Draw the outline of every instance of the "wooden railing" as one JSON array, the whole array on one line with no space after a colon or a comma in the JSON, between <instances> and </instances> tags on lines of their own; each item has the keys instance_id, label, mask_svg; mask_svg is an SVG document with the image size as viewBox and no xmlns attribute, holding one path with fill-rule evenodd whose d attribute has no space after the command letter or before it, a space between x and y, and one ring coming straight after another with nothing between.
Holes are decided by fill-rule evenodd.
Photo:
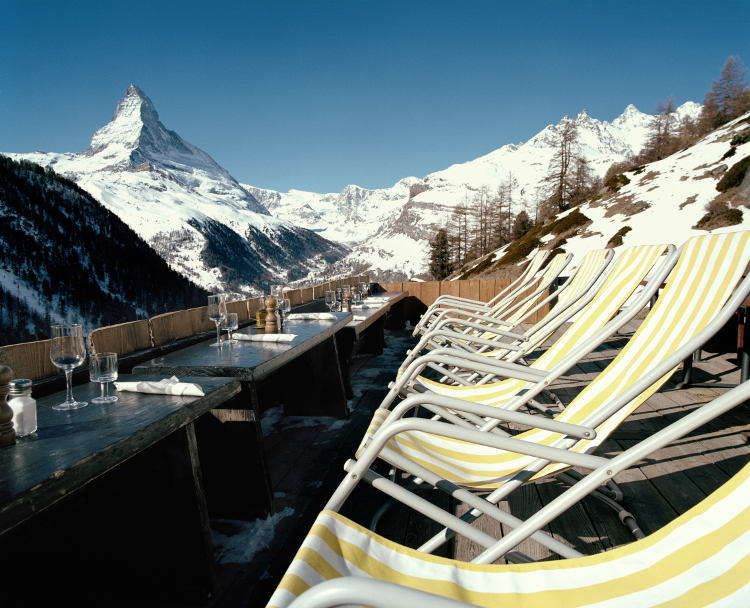
<instances>
[{"instance_id":1,"label":"wooden railing","mask_svg":"<svg viewBox=\"0 0 750 608\"><path fill-rule=\"evenodd\" d=\"M208 317L206 306L164 313L149 318L93 329L88 335L91 352L115 352L120 356L138 352L145 352L210 332L215 330L215 325ZM8 366L14 371L14 377L24 377L34 381L60 375L60 371L52 365L49 356L49 339L40 341L0 346L0 363ZM340 287L369 281L369 275L360 275L328 282L311 287L285 291L285 296L289 298L292 307L300 306L325 296L325 291ZM245 324L254 319L260 305L258 297L228 303L228 311L237 312L240 324ZM84 370L79 370L76 375L83 375Z\"/></svg>"},{"instance_id":2,"label":"wooden railing","mask_svg":"<svg viewBox=\"0 0 750 608\"><path fill-rule=\"evenodd\" d=\"M403 282L397 282L379 283L385 291L403 291L408 293L410 297L407 303L407 318L413 321L418 318L424 308L430 305L441 295L448 294L487 302L502 289L508 286L512 280L508 278L496 279L476 279L449 281ZM535 322L542 318L548 311L548 306L544 306L525 321L530 322Z\"/></svg>"}]
</instances>

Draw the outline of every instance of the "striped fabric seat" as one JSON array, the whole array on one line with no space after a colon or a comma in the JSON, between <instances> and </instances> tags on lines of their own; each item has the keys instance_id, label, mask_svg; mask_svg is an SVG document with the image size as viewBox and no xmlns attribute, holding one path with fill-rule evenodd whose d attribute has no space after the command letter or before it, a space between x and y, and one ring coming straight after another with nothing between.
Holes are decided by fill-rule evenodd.
<instances>
[{"instance_id":1,"label":"striped fabric seat","mask_svg":"<svg viewBox=\"0 0 750 608\"><path fill-rule=\"evenodd\" d=\"M520 350L511 350L484 346L477 351L494 358L515 361L531 352L544 342L563 323L573 316L580 306L573 306L580 301L584 303L586 294L593 289L597 280L607 267L612 259L612 249L592 250L587 254L569 283L557 294L557 301L541 319L532 325L521 334L525 337L525 341L521 342L488 331L481 334L480 338L494 340L500 343L511 343ZM465 343L471 340L459 336L450 330L439 333L435 330L425 334L416 347L412 349L397 371L398 378L413 360L423 352L434 348L433 337L445 337L448 341L448 345ZM657 259L665 247L652 246ZM440 342L440 348L447 345Z\"/></svg>"},{"instance_id":2,"label":"striped fabric seat","mask_svg":"<svg viewBox=\"0 0 750 608\"><path fill-rule=\"evenodd\" d=\"M527 299L523 303L504 308L495 308L490 314L490 316L503 319L511 325L515 325L526 317L527 313L533 309L546 295L544 290L538 289L538 294L534 297ZM540 282L545 288L553 283L561 273L570 261L571 255L562 253L554 256L546 268Z\"/></svg>"},{"instance_id":3,"label":"striped fabric seat","mask_svg":"<svg viewBox=\"0 0 750 608\"><path fill-rule=\"evenodd\" d=\"M435 341L437 331L448 328L453 335L447 338L449 343L458 344L471 344L470 336L477 336L483 339L490 339L502 342L507 340L496 333L480 330L466 325L461 321L466 320L487 324L483 319L502 321L502 330L511 331L551 298L547 293L547 287L553 283L571 259L568 254L558 254L551 261L544 274L539 280L544 288L536 287L534 293L529 298L530 290L522 296L529 299L520 298L510 302L505 308L494 307L491 311L477 311L467 312L464 319L448 315L446 311L440 311L433 321L422 329L423 336L416 347L412 349L400 368L398 374L424 349L430 350L446 339ZM539 321L532 326L540 331L543 325L548 324L556 316L570 306L571 301L582 296L581 290L583 286L591 286L590 280L593 273L602 272L611 259L605 249L589 253L571 282L558 294L558 303ZM559 298L563 298L563 304L559 303ZM571 288L575 281L575 291Z\"/></svg>"},{"instance_id":4,"label":"striped fabric seat","mask_svg":"<svg viewBox=\"0 0 750 608\"><path fill-rule=\"evenodd\" d=\"M655 369L713 320L737 287L750 260L750 231L695 237L686 243L659 299L632 337L609 365L557 416L555 420L597 428L597 437L592 440L578 440L549 431L534 429L518 434L514 438L535 444L553 446L581 453L592 453L627 417L663 385L677 367L672 368L611 415L602 417L602 408L620 398L650 370ZM418 431L408 431L392 437L380 457L386 460L391 451L461 486L493 491L513 479L536 479L566 469L568 465L552 462L538 469L538 458ZM458 387L450 390L452 395L489 404L500 404L507 398L504 382L494 386ZM370 436L389 423L378 425L377 420L385 420L385 414L378 412L369 432ZM557 352L550 349L543 357L555 358Z\"/></svg>"},{"instance_id":5,"label":"striped fabric seat","mask_svg":"<svg viewBox=\"0 0 750 608\"><path fill-rule=\"evenodd\" d=\"M359 577L389 582L478 606L525 608L608 606L673 606L681 608L711 606L747 606L750 593L750 477L749 464L703 501L658 531L645 538L600 554L555 561L510 565L468 563L422 553L386 539L331 511L321 512L270 601L268 607L284 608L306 590L324 581L344 577ZM391 605L388 600L371 592L364 602L379 606ZM424 606L432 605L427 597Z\"/></svg>"},{"instance_id":6,"label":"striped fabric seat","mask_svg":"<svg viewBox=\"0 0 750 608\"><path fill-rule=\"evenodd\" d=\"M619 257L594 297L579 314L577 318L570 326L530 367L537 370L550 371L606 325L623 306L658 263L664 252L668 249L668 245L643 245L628 248ZM418 376L416 381L438 394L456 397L490 405L502 406L529 385L528 381L512 378L479 386L453 386ZM506 361L514 361L538 345L548 337L549 328L543 327L538 331L543 335L536 335L532 327L528 334L530 348L507 355ZM575 359L569 359L571 366ZM407 367L402 365L401 372Z\"/></svg>"},{"instance_id":7,"label":"striped fabric seat","mask_svg":"<svg viewBox=\"0 0 750 608\"><path fill-rule=\"evenodd\" d=\"M414 334L423 333L436 323L447 315L454 316L459 314L451 311L457 308L466 310L465 315L471 319L471 312L478 312L506 322L511 325L520 321L541 301L546 297L546 291L553 283L571 260L571 254L560 253L554 256L549 262L541 275L537 276L492 306L476 305L467 307L456 303L443 305L425 313L415 329Z\"/></svg>"},{"instance_id":8,"label":"striped fabric seat","mask_svg":"<svg viewBox=\"0 0 750 608\"><path fill-rule=\"evenodd\" d=\"M532 259L518 278L498 293L488 302L484 302L447 294L439 296L428 308L415 328L413 334L415 336L421 331L422 327L429 323L434 310L438 308L453 307L465 305L474 306L479 309L489 310L496 305L502 306L513 301L517 295L521 294L537 283L538 279L537 274L542 267L549 254L549 250L539 250Z\"/></svg>"}]
</instances>

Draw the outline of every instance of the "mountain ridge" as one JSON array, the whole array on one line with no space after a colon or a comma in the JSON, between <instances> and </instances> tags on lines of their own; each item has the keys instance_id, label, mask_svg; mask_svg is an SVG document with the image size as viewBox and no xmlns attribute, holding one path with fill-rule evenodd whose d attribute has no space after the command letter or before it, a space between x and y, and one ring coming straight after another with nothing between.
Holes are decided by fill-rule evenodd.
<instances>
[{"instance_id":1,"label":"mountain ridge","mask_svg":"<svg viewBox=\"0 0 750 608\"><path fill-rule=\"evenodd\" d=\"M276 218L207 154L164 126L153 103L143 91L131 84L120 101L111 120L95 131L88 149L80 153L8 153L15 160L25 159L50 168L77 183L129 225L158 251L181 274L209 290L259 293L273 283L282 283L322 269L348 252L346 247L328 240L291 222ZM229 249L218 240L223 236L233 241L232 263L217 253ZM244 272L236 272L237 255L242 257ZM228 230L215 230L217 223Z\"/></svg>"},{"instance_id":2,"label":"mountain ridge","mask_svg":"<svg viewBox=\"0 0 750 608\"><path fill-rule=\"evenodd\" d=\"M566 120L575 122L579 136L579 145L592 173L600 178L613 163L623 161L639 152L645 144L656 117L641 112L630 103L622 113L610 122L594 119L583 109L574 120L564 116L557 124L548 125L525 142L507 144L472 160L454 164L420 178L406 177L389 188L366 189L351 185L336 193L310 193L294 190L284 193L241 184L279 217L295 217L298 223L329 238L343 242L352 247L352 252L338 264L340 272L369 270L373 276L388 280L403 280L413 276L427 278L428 242L438 228L443 227L457 205L466 204L484 187L493 194L511 178L514 182L509 191L514 212L531 209L531 216L540 196L537 189L546 174L558 141L560 128ZM702 106L694 102L686 102L675 111L674 118L679 121L685 117L696 118ZM352 190L358 190L358 198L352 202Z\"/></svg>"}]
</instances>

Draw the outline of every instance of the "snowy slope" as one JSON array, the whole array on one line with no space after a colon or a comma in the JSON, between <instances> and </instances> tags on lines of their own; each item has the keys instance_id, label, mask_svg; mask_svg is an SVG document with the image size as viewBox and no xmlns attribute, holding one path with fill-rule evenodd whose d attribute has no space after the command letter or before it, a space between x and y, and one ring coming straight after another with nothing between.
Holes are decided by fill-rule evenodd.
<instances>
[{"instance_id":1,"label":"snowy slope","mask_svg":"<svg viewBox=\"0 0 750 608\"><path fill-rule=\"evenodd\" d=\"M401 180L391 188L372 190L349 186L340 193L321 194L298 191L284 193L245 186L259 201L276 215L290 219L327 237L347 243L354 248L339 266L344 273L348 267L359 271L368 268L373 275L385 278L404 278L426 273L428 242L438 227L444 226L456 205L470 203L482 187L492 195L512 177L514 182L511 192L514 214L523 209L533 210L541 194L539 189L557 147L564 118L557 125L550 125L525 143L509 144L471 161L454 165L419 179L412 177ZM583 111L575 119L578 136L578 152L586 159L593 174L601 178L612 163L622 161L642 150L656 117L639 111L632 104L612 122L596 120ZM677 109L675 118L696 117L702 106L688 101Z\"/></svg>"},{"instance_id":2,"label":"snowy slope","mask_svg":"<svg viewBox=\"0 0 750 608\"><path fill-rule=\"evenodd\" d=\"M58 173L74 181L126 222L179 272L207 289L251 291L273 282L283 282L323 268L346 253L346 248L323 239L318 235L275 217L207 154L164 127L150 99L132 84L118 105L112 120L93 135L89 149L81 153L51 153L9 154L13 159L23 158L44 166L50 166Z\"/></svg>"},{"instance_id":3,"label":"snowy slope","mask_svg":"<svg viewBox=\"0 0 750 608\"><path fill-rule=\"evenodd\" d=\"M750 155L750 141L735 147L736 151L730 158L721 159L729 151L731 138L738 133L750 130L750 114L739 118L710 134L686 150L678 152L662 160L648 164L637 173L631 171L624 174L630 181L615 194L593 203L587 203L577 209L593 222L586 230L568 240L564 247L579 260L591 248L604 247L612 236L625 226L632 228L623 238L623 246L664 242L670 242L678 246L692 236L707 232L693 227L707 213L707 205L719 195L716 185L727 170L740 160ZM728 201L730 207L738 207L742 212L742 223L714 230L720 232L750 229L750 201L736 192Z\"/></svg>"}]
</instances>

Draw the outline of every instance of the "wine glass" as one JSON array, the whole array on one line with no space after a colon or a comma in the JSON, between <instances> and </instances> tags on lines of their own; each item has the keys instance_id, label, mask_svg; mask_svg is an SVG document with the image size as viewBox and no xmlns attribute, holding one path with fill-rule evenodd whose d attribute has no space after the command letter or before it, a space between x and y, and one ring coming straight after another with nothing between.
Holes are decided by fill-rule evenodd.
<instances>
[{"instance_id":1,"label":"wine glass","mask_svg":"<svg viewBox=\"0 0 750 608\"><path fill-rule=\"evenodd\" d=\"M100 396L92 398L90 402L98 404L114 402L118 400L117 396L107 394L109 383L118 379L118 361L117 354L112 352L104 352L91 355L90 361L89 373L91 381L100 383L100 388L101 392Z\"/></svg>"},{"instance_id":2,"label":"wine glass","mask_svg":"<svg viewBox=\"0 0 750 608\"><path fill-rule=\"evenodd\" d=\"M361 292L357 289L356 289L352 291L352 305L361 305L362 301L362 296Z\"/></svg>"},{"instance_id":3,"label":"wine glass","mask_svg":"<svg viewBox=\"0 0 750 608\"><path fill-rule=\"evenodd\" d=\"M225 342L229 344L236 344L237 340L232 338L232 332L238 329L238 313L227 313L225 318L222 322L222 326L227 332L228 336Z\"/></svg>"},{"instance_id":4,"label":"wine glass","mask_svg":"<svg viewBox=\"0 0 750 608\"><path fill-rule=\"evenodd\" d=\"M335 291L326 291L325 294L326 303L328 306L331 312L333 312L337 305L337 299Z\"/></svg>"},{"instance_id":5,"label":"wine glass","mask_svg":"<svg viewBox=\"0 0 750 608\"><path fill-rule=\"evenodd\" d=\"M61 410L67 410L76 409L87 406L87 401L76 401L73 396L72 387L72 370L80 365L86 360L86 350L81 324L61 324L51 326L50 358L53 364L64 371L66 379L66 398L64 402L52 406L52 409Z\"/></svg>"},{"instance_id":6,"label":"wine glass","mask_svg":"<svg viewBox=\"0 0 750 608\"><path fill-rule=\"evenodd\" d=\"M217 294L208 296L208 317L216 324L217 342L211 346L220 346L220 325L225 318L227 313L225 299L223 294Z\"/></svg>"}]
</instances>

